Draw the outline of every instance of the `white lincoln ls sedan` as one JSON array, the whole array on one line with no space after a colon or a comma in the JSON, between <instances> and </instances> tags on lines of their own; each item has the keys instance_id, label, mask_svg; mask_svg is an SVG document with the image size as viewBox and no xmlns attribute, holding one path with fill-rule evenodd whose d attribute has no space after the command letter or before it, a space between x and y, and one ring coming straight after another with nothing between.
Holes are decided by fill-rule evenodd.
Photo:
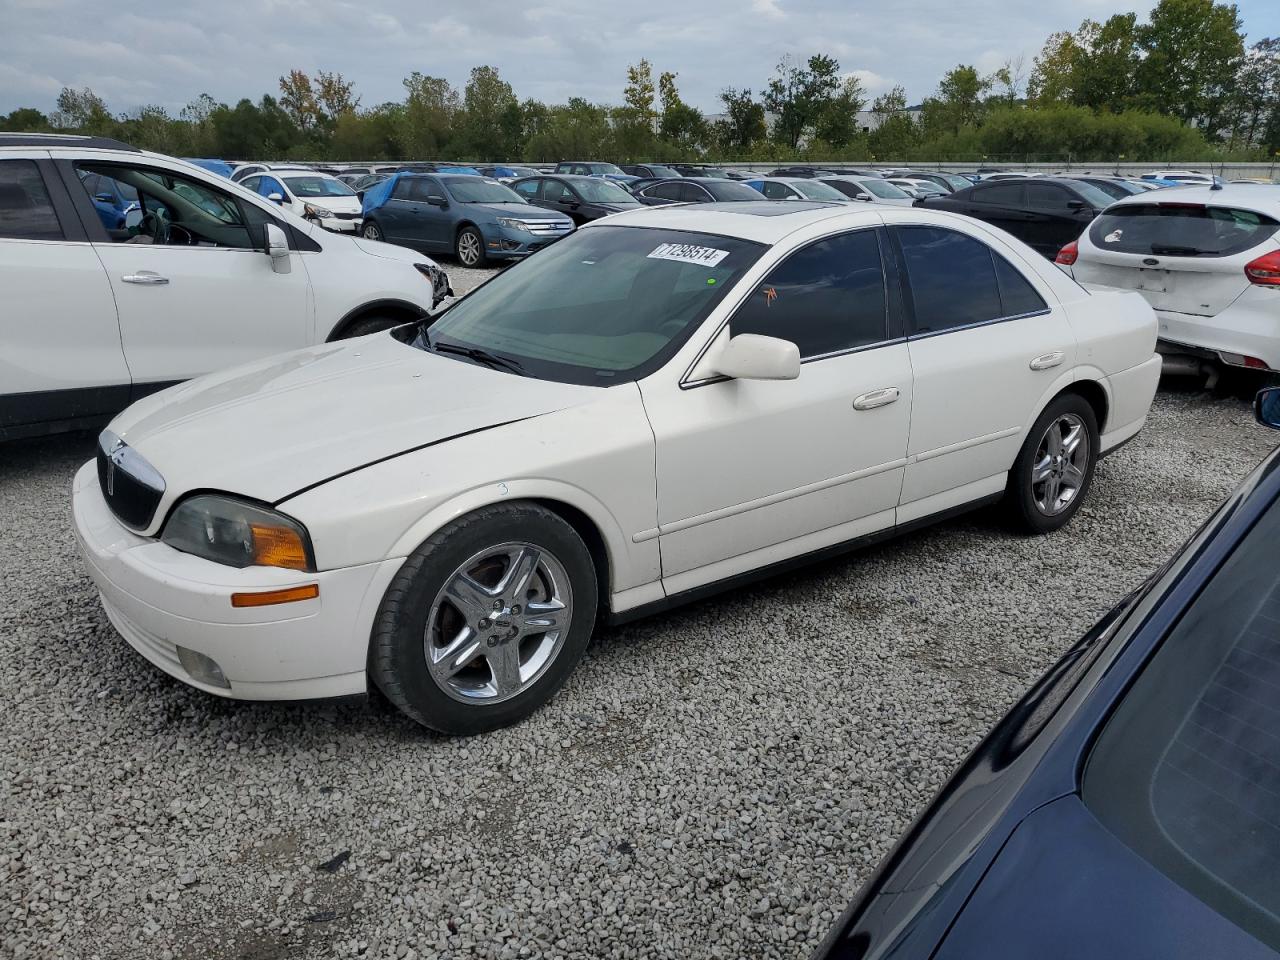
<instances>
[{"instance_id":1,"label":"white lincoln ls sedan","mask_svg":"<svg viewBox=\"0 0 1280 960\"><path fill-rule=\"evenodd\" d=\"M243 699L295 699L364 693L371 682L410 717L437 730L468 735L518 721L549 699L577 664L599 619L626 620L797 561L837 551L1001 498L1026 530L1045 534L1067 523L1088 491L1097 459L1141 430L1159 378L1154 313L1136 292L1090 293L1019 241L976 221L921 209L766 201L647 208L594 223L495 277L428 323L306 349L210 375L146 398L115 418L74 483L74 524L109 618L126 640L160 669L207 692Z\"/></svg>"}]
</instances>

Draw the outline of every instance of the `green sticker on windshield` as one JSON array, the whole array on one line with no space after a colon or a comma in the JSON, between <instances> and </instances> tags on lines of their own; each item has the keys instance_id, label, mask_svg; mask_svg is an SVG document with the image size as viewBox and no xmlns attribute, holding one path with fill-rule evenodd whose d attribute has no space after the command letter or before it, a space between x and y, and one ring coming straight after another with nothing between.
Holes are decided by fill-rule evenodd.
<instances>
[{"instance_id":1,"label":"green sticker on windshield","mask_svg":"<svg viewBox=\"0 0 1280 960\"><path fill-rule=\"evenodd\" d=\"M708 278L706 282L708 286L709 285L715 285L716 283L716 279L714 278Z\"/></svg>"}]
</instances>

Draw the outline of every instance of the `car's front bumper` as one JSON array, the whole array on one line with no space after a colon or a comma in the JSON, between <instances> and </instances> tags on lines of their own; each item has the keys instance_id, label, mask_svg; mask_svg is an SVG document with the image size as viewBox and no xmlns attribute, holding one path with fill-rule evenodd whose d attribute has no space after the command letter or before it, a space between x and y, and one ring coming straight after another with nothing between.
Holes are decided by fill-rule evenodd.
<instances>
[{"instance_id":1,"label":"car's front bumper","mask_svg":"<svg viewBox=\"0 0 1280 960\"><path fill-rule=\"evenodd\" d=\"M237 699L260 700L312 699L366 692L366 659L371 626L382 595L402 561L395 560L312 573L265 567L233 568L175 550L155 539L138 536L119 524L100 493L95 463L88 462L74 479L72 503L75 532L89 571L100 592L107 616L125 640L155 666L184 682L208 692ZM317 598L268 606L232 608L231 593L267 591L317 583L320 592ZM226 686L200 680L183 667L181 647L213 660L226 678Z\"/></svg>"},{"instance_id":2,"label":"car's front bumper","mask_svg":"<svg viewBox=\"0 0 1280 960\"><path fill-rule=\"evenodd\" d=\"M341 233L359 233L363 222L362 217L356 217L351 219L335 217L321 218L317 221L324 229Z\"/></svg>"},{"instance_id":3,"label":"car's front bumper","mask_svg":"<svg viewBox=\"0 0 1280 960\"><path fill-rule=\"evenodd\" d=\"M493 260L509 259L522 259L569 234L572 230L563 233L549 234L537 234L505 228L485 232L486 256Z\"/></svg>"}]
</instances>

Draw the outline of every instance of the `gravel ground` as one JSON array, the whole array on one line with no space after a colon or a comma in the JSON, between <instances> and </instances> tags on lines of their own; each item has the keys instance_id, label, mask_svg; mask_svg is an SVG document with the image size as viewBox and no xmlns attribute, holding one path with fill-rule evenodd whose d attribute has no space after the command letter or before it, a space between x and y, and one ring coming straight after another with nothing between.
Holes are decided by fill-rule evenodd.
<instances>
[{"instance_id":1,"label":"gravel ground","mask_svg":"<svg viewBox=\"0 0 1280 960\"><path fill-rule=\"evenodd\" d=\"M0 450L0 769L0 957L110 958L559 957L806 957L898 833L987 728L1087 626L1170 554L1275 442L1240 399L1164 390L1142 437L1100 465L1092 495L1071 526L1050 538L1014 538L987 512L598 636L569 684L546 709L521 726L467 741L432 736L375 701L264 705L225 702L172 681L134 654L109 626L76 554L67 498L72 473L93 449L87 434L22 442ZM474 274L449 264L458 288Z\"/></svg>"}]
</instances>

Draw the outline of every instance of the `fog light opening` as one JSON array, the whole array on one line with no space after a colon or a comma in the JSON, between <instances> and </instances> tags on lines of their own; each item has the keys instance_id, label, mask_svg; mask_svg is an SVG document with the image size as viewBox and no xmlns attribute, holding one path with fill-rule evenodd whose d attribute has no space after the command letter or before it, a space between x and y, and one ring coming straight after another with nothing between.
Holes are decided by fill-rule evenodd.
<instances>
[{"instance_id":1,"label":"fog light opening","mask_svg":"<svg viewBox=\"0 0 1280 960\"><path fill-rule=\"evenodd\" d=\"M181 646L176 646L178 657L183 668L193 680L206 685L230 690L231 685L217 663L206 655Z\"/></svg>"}]
</instances>

